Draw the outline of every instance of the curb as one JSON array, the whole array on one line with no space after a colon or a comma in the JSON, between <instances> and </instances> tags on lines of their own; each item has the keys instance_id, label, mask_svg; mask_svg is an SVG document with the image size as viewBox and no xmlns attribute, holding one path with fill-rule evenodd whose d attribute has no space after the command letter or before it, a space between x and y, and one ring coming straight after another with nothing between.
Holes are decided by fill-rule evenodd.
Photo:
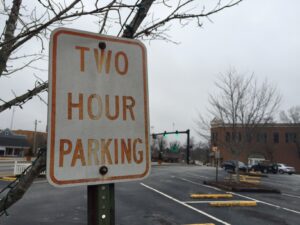
<instances>
[{"instance_id":1,"label":"curb","mask_svg":"<svg viewBox=\"0 0 300 225\"><path fill-rule=\"evenodd\" d=\"M265 193L274 193L281 194L281 191L277 189L268 187L261 186L255 187L245 187L231 186L224 184L215 184L211 182L207 181L202 182L206 185L207 185L219 188L227 191L240 192L248 192Z\"/></svg>"},{"instance_id":2,"label":"curb","mask_svg":"<svg viewBox=\"0 0 300 225\"><path fill-rule=\"evenodd\" d=\"M259 173L248 172L248 173L243 174L249 176L254 177L268 177L268 175Z\"/></svg>"},{"instance_id":3,"label":"curb","mask_svg":"<svg viewBox=\"0 0 300 225\"><path fill-rule=\"evenodd\" d=\"M221 198L231 198L234 196L231 194L191 194L190 197L194 199L210 198L216 198L214 199Z\"/></svg>"},{"instance_id":4,"label":"curb","mask_svg":"<svg viewBox=\"0 0 300 225\"><path fill-rule=\"evenodd\" d=\"M247 172L245 173L239 173L239 175L246 175L254 177L268 177L268 175L259 173ZM236 173L234 172L227 172L234 175L236 175Z\"/></svg>"},{"instance_id":5,"label":"curb","mask_svg":"<svg viewBox=\"0 0 300 225\"><path fill-rule=\"evenodd\" d=\"M232 191L239 192L249 192L264 193L276 193L281 194L281 191L276 189L260 188L234 188L233 186Z\"/></svg>"}]
</instances>

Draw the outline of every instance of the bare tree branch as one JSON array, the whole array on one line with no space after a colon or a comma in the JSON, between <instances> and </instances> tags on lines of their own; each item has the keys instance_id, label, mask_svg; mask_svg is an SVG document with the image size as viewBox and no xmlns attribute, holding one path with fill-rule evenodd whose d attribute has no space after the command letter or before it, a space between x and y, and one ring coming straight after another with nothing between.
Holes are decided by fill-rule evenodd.
<instances>
[{"instance_id":1,"label":"bare tree branch","mask_svg":"<svg viewBox=\"0 0 300 225\"><path fill-rule=\"evenodd\" d=\"M123 35L121 36L127 38L132 38L137 35L135 35L135 34L141 24L147 15L148 12L150 8L154 1L155 0L141 0L143 1L139 4L137 13L135 15L130 24L126 26L126 30L125 28Z\"/></svg>"},{"instance_id":2,"label":"bare tree branch","mask_svg":"<svg viewBox=\"0 0 300 225\"><path fill-rule=\"evenodd\" d=\"M142 36L146 34L147 35L151 34L152 32L157 30L159 27L163 26L167 23L174 20L178 20L180 21L190 19L195 19L198 21L199 18L207 18L212 15L217 13L227 8L233 7L234 6L240 3L243 0L239 0L228 4L210 11L206 13L202 12L198 14L192 14L180 13L179 10L190 3L194 0L190 0L183 3L179 3L177 7L166 17L151 25L138 32L135 33L134 38L137 38ZM202 24L198 22L199 25L202 26Z\"/></svg>"},{"instance_id":3,"label":"bare tree branch","mask_svg":"<svg viewBox=\"0 0 300 225\"><path fill-rule=\"evenodd\" d=\"M106 25L106 22L108 18L108 15L110 11L110 9L116 1L117 0L113 0L109 5L109 8L105 14L102 24L101 28L100 29L99 33L102 34L104 29Z\"/></svg>"},{"instance_id":4,"label":"bare tree branch","mask_svg":"<svg viewBox=\"0 0 300 225\"><path fill-rule=\"evenodd\" d=\"M20 6L22 2L22 0L14 0L8 20L7 19L6 24L4 32L4 42L7 43L7 44L3 46L0 50L0 78L3 72L3 71L7 71L6 68L7 61L10 55L12 47L15 42L11 40L14 38L14 34L16 29L17 22L19 14Z\"/></svg>"},{"instance_id":5,"label":"bare tree branch","mask_svg":"<svg viewBox=\"0 0 300 225\"><path fill-rule=\"evenodd\" d=\"M23 104L24 104L34 96L48 89L48 83L46 82L39 85L31 90L29 90L24 94L13 99L7 102L6 102L0 106L0 113L7 109L11 108L13 106L19 106L21 109Z\"/></svg>"}]
</instances>

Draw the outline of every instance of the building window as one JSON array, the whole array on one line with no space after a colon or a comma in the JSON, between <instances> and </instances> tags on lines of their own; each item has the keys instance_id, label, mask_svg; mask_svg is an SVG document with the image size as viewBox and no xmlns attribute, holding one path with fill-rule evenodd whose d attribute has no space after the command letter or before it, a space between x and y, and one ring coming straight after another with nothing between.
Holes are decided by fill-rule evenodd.
<instances>
[{"instance_id":1,"label":"building window","mask_svg":"<svg viewBox=\"0 0 300 225\"><path fill-rule=\"evenodd\" d=\"M275 143L279 143L279 134L280 133L276 132L274 133L273 134L273 142Z\"/></svg>"},{"instance_id":2,"label":"building window","mask_svg":"<svg viewBox=\"0 0 300 225\"><path fill-rule=\"evenodd\" d=\"M295 143L296 141L296 135L297 137L296 133L295 133L289 132L291 133L285 133L285 139L286 143Z\"/></svg>"},{"instance_id":3,"label":"building window","mask_svg":"<svg viewBox=\"0 0 300 225\"><path fill-rule=\"evenodd\" d=\"M248 132L246 134L246 141L249 143L251 143L252 139L252 134Z\"/></svg>"},{"instance_id":4,"label":"building window","mask_svg":"<svg viewBox=\"0 0 300 225\"><path fill-rule=\"evenodd\" d=\"M265 133L258 133L257 136L257 142L260 143L267 143L267 134Z\"/></svg>"},{"instance_id":5,"label":"building window","mask_svg":"<svg viewBox=\"0 0 300 225\"><path fill-rule=\"evenodd\" d=\"M231 135L231 141L234 141L236 143L241 142L242 138L242 137L240 132L232 132Z\"/></svg>"},{"instance_id":6,"label":"building window","mask_svg":"<svg viewBox=\"0 0 300 225\"><path fill-rule=\"evenodd\" d=\"M13 153L13 149L11 148L6 148L6 155L7 155L11 156Z\"/></svg>"},{"instance_id":7,"label":"building window","mask_svg":"<svg viewBox=\"0 0 300 225\"><path fill-rule=\"evenodd\" d=\"M230 133L228 132L226 132L225 138L226 142L230 142Z\"/></svg>"},{"instance_id":8,"label":"building window","mask_svg":"<svg viewBox=\"0 0 300 225\"><path fill-rule=\"evenodd\" d=\"M213 142L217 142L218 140L218 133L216 132L212 132L211 141Z\"/></svg>"}]
</instances>

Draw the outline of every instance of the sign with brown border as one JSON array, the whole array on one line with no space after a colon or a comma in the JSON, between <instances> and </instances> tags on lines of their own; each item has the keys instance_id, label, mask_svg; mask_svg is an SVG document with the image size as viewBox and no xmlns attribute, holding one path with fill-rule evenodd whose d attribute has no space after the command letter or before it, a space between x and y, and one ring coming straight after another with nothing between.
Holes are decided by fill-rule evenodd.
<instances>
[{"instance_id":1,"label":"sign with brown border","mask_svg":"<svg viewBox=\"0 0 300 225\"><path fill-rule=\"evenodd\" d=\"M89 185L130 181L145 178L150 171L149 127L147 70L146 47L139 41L102 35L65 28L60 28L52 31L50 43L49 80L48 126L47 178L51 184L62 187L66 186Z\"/></svg>"}]
</instances>

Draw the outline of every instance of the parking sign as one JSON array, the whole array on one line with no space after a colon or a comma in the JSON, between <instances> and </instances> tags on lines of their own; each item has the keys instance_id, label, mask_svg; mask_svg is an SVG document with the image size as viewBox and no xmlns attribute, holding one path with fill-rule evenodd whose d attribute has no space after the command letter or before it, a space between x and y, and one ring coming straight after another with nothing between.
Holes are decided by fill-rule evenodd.
<instances>
[{"instance_id":1,"label":"parking sign","mask_svg":"<svg viewBox=\"0 0 300 225\"><path fill-rule=\"evenodd\" d=\"M47 167L47 177L50 183L56 186L70 186L111 183L125 181L130 181L144 178L149 174L150 166L149 135L148 95L147 74L146 47L139 41L102 35L70 29L60 28L52 32L50 43L49 83L48 120L48 144Z\"/></svg>"}]
</instances>

